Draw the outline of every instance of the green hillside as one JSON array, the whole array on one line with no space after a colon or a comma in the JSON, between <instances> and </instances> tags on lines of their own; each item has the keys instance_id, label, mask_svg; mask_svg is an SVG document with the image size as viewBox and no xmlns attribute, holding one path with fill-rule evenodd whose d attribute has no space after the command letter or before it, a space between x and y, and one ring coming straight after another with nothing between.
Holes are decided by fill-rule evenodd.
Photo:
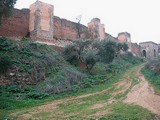
<instances>
[{"instance_id":1,"label":"green hillside","mask_svg":"<svg viewBox=\"0 0 160 120\"><path fill-rule=\"evenodd\" d=\"M18 40L16 41L1 37L0 40L0 85L1 83L0 90L0 115L2 118L8 114L13 110L25 108L34 106L39 105L45 102L71 95L76 95L86 91L86 88L92 88L92 87L100 84L112 82L112 77L121 73L122 72L135 65L142 62L142 60L127 53L114 59L111 63L105 63L100 61L96 63L90 73L85 67L81 68L77 66L72 65L66 61L63 57L62 53L55 51L53 46L49 46L44 44L36 43L27 39Z\"/></svg>"}]
</instances>

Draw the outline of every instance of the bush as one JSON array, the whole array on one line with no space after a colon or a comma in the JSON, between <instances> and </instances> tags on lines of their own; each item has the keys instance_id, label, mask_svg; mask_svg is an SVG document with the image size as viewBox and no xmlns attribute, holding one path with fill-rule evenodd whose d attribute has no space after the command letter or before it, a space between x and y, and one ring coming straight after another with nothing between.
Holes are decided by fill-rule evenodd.
<instances>
[{"instance_id":1,"label":"bush","mask_svg":"<svg viewBox=\"0 0 160 120\"><path fill-rule=\"evenodd\" d=\"M127 53L120 55L120 59L121 58L126 61L134 65L135 64L143 63L144 62L143 58L138 57L136 56L132 56L134 55L130 52L127 52Z\"/></svg>"},{"instance_id":2,"label":"bush","mask_svg":"<svg viewBox=\"0 0 160 120\"><path fill-rule=\"evenodd\" d=\"M69 45L64 48L63 55L66 60L67 61L72 64L74 65L78 65L79 61L79 56L78 51L75 45L74 44L70 44L72 45Z\"/></svg>"},{"instance_id":3,"label":"bush","mask_svg":"<svg viewBox=\"0 0 160 120\"><path fill-rule=\"evenodd\" d=\"M5 56L0 56L0 73L4 73L8 71L7 70L11 67L12 63L11 58L8 56L3 55Z\"/></svg>"},{"instance_id":4,"label":"bush","mask_svg":"<svg viewBox=\"0 0 160 120\"><path fill-rule=\"evenodd\" d=\"M87 68L87 70L91 71L91 70L96 63L97 61L97 56L96 58L97 52L98 51L92 50L88 50L85 55L84 58L84 63L86 64Z\"/></svg>"},{"instance_id":5,"label":"bush","mask_svg":"<svg viewBox=\"0 0 160 120\"><path fill-rule=\"evenodd\" d=\"M9 100L10 99L15 100L19 99L17 100L23 100L27 98L30 99L41 99L45 98L49 96L49 94L43 92L37 91L35 90L33 86L21 86L13 84L9 85L1 86L0 89L1 99L5 99L5 98ZM6 106L7 107L9 106L6 100L6 103L3 104L1 103L3 106L4 107Z\"/></svg>"},{"instance_id":6,"label":"bush","mask_svg":"<svg viewBox=\"0 0 160 120\"><path fill-rule=\"evenodd\" d=\"M149 70L155 74L156 75L160 75L160 58L155 58L157 59L150 60L145 66L145 68Z\"/></svg>"},{"instance_id":7,"label":"bush","mask_svg":"<svg viewBox=\"0 0 160 120\"><path fill-rule=\"evenodd\" d=\"M73 86L80 83L82 81L84 81L82 80L86 77L85 74L82 73L78 71L74 68L69 67L65 67L64 69L63 67L63 70L57 74L52 78L49 78L40 84L39 84L37 88L39 91L46 92L52 94L56 94L69 91L71 91L75 88Z\"/></svg>"},{"instance_id":8,"label":"bush","mask_svg":"<svg viewBox=\"0 0 160 120\"><path fill-rule=\"evenodd\" d=\"M12 104L11 103L6 101L1 101L0 99L0 109L12 109Z\"/></svg>"},{"instance_id":9,"label":"bush","mask_svg":"<svg viewBox=\"0 0 160 120\"><path fill-rule=\"evenodd\" d=\"M49 96L49 94L40 92L35 92L37 91L33 92L30 92L25 95L27 97L25 98L34 99L43 99Z\"/></svg>"}]
</instances>

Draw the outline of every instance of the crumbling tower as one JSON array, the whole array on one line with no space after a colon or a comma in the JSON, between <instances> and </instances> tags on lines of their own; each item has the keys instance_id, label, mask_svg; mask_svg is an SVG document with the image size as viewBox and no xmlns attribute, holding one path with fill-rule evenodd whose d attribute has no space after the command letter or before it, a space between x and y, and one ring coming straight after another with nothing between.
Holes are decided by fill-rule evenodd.
<instances>
[{"instance_id":1,"label":"crumbling tower","mask_svg":"<svg viewBox=\"0 0 160 120\"><path fill-rule=\"evenodd\" d=\"M124 43L128 44L129 50L130 52L132 50L131 45L131 37L130 33L126 32L122 32L120 33L119 33L117 38L118 40L118 42L123 43Z\"/></svg>"},{"instance_id":2,"label":"crumbling tower","mask_svg":"<svg viewBox=\"0 0 160 120\"><path fill-rule=\"evenodd\" d=\"M105 37L105 31L104 24L101 24L101 22L99 18L93 18L89 24L88 22L88 29L90 33L91 37L91 39L96 39L97 38L101 40L103 40Z\"/></svg>"},{"instance_id":3,"label":"crumbling tower","mask_svg":"<svg viewBox=\"0 0 160 120\"><path fill-rule=\"evenodd\" d=\"M29 30L31 39L35 41L46 42L52 42L53 40L53 12L54 6L46 3L44 3L38 0L36 2L31 5L30 6L30 11L29 26Z\"/></svg>"}]
</instances>

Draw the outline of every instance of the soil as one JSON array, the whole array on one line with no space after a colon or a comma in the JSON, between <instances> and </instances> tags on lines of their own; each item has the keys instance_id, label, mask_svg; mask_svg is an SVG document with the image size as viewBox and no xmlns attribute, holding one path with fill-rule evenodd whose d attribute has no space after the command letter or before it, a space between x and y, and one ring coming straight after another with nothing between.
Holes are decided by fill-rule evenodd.
<instances>
[{"instance_id":1,"label":"soil","mask_svg":"<svg viewBox=\"0 0 160 120\"><path fill-rule=\"evenodd\" d=\"M160 96L156 95L153 89L145 79L143 75L140 73L140 69L143 67L141 66L139 67L138 67L132 71L136 78L139 82L135 85L133 85L131 81L132 78L127 73L123 75L123 76L120 81L112 85L117 89L115 91L111 91L111 93L112 97L109 99L107 103L99 103L92 106L91 107L90 109L97 109L101 108L107 104L112 104L112 103L117 101L117 99L114 99L114 96L124 93L125 91L129 91L128 94L125 94L124 98L119 100L122 101L128 104L135 104L143 107L148 109L149 110L153 113L157 115L157 120L160 118ZM38 114L42 112L50 112L55 113L58 108L58 107L60 104L75 100L77 101L78 100L82 98L88 97L94 95L102 94L106 92L106 91L110 91L111 87L107 88L107 89L93 93L70 97L54 101L38 107L32 108L31 110L25 111L19 111L21 112L11 114L11 116L15 116L19 117L16 119L21 120L26 120L30 118L36 114ZM104 115L109 114L111 109L107 109L107 110L97 112L96 114L90 116L97 118ZM83 102L79 102L76 104L83 104ZM64 113L60 113L58 114L62 114ZM71 115L70 113L69 116Z\"/></svg>"},{"instance_id":2,"label":"soil","mask_svg":"<svg viewBox=\"0 0 160 120\"><path fill-rule=\"evenodd\" d=\"M139 68L136 73L136 75L139 81L139 84L135 85L128 94L126 99L123 101L126 103L133 103L137 105L139 105L145 108L146 108L152 112L158 115L159 117L160 115L160 96L156 95L154 91L154 90L145 79L143 75L143 74L140 73L140 68Z\"/></svg>"}]
</instances>

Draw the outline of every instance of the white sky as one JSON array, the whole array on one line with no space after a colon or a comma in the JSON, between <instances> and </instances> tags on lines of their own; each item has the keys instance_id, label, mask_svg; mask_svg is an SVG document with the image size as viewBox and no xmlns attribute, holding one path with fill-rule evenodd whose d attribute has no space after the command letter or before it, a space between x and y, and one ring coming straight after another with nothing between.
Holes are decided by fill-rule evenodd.
<instances>
[{"instance_id":1,"label":"white sky","mask_svg":"<svg viewBox=\"0 0 160 120\"><path fill-rule=\"evenodd\" d=\"M117 37L118 32L127 32L131 33L131 38L132 42L138 42L136 43L147 41L152 41L158 43L160 43L160 0L39 0L41 1L49 3L53 5L54 5L54 13L55 15L72 21L76 21L77 16L82 14L82 18L81 23L85 25L93 18L97 17L101 19L101 23L105 24L105 31L115 37ZM18 0L16 5L15 7L20 9L23 8L29 8L29 5L35 2L37 0Z\"/></svg>"}]
</instances>

